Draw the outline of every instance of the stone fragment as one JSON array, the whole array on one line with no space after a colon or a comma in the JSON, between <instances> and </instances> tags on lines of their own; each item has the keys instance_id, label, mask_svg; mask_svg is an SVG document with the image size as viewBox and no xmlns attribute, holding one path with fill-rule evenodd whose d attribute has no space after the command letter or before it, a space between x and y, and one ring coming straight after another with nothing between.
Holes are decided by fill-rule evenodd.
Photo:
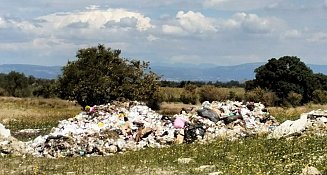
<instances>
[{"instance_id":1,"label":"stone fragment","mask_svg":"<svg viewBox=\"0 0 327 175\"><path fill-rule=\"evenodd\" d=\"M220 171L216 171L218 172L212 172L207 175L219 175L224 173Z\"/></svg>"},{"instance_id":2,"label":"stone fragment","mask_svg":"<svg viewBox=\"0 0 327 175\"><path fill-rule=\"evenodd\" d=\"M203 165L201 166L194 169L194 170L198 172L211 172L215 170L216 166L214 165Z\"/></svg>"},{"instance_id":3,"label":"stone fragment","mask_svg":"<svg viewBox=\"0 0 327 175\"><path fill-rule=\"evenodd\" d=\"M320 175L321 174L319 170L317 168L310 166L308 166L302 169L302 173L299 175Z\"/></svg>"},{"instance_id":4,"label":"stone fragment","mask_svg":"<svg viewBox=\"0 0 327 175\"><path fill-rule=\"evenodd\" d=\"M194 159L190 158L178 158L177 162L180 164L188 164L193 163L196 161Z\"/></svg>"}]
</instances>

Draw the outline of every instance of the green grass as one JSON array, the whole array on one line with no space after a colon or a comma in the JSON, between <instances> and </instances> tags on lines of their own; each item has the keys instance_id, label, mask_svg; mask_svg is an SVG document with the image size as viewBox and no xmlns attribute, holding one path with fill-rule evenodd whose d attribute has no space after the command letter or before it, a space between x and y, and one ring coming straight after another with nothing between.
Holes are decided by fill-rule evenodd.
<instances>
[{"instance_id":1,"label":"green grass","mask_svg":"<svg viewBox=\"0 0 327 175\"><path fill-rule=\"evenodd\" d=\"M23 172L26 174L50 174L72 172L79 174L161 174L164 172L174 174L204 174L209 172L199 172L195 170L202 165L214 165L210 172L220 171L224 174L299 174L304 167L308 165L313 166L325 173L327 172L326 160L327 156L326 137L309 137L295 138L292 140L280 139L282 140L269 140L262 138L253 137L242 139L238 141L228 141L218 140L209 144L192 144L174 145L168 148L156 149L149 148L141 151L124 153L106 157L82 157L53 159L28 157L24 158L20 157L9 157L0 159L0 173L5 174L12 172ZM177 158L192 158L196 161L189 164L177 164Z\"/></svg>"},{"instance_id":2,"label":"green grass","mask_svg":"<svg viewBox=\"0 0 327 175\"><path fill-rule=\"evenodd\" d=\"M235 141L218 140L207 144L193 144L173 145L167 148L157 149L150 148L135 152L128 152L105 157L75 157L54 159L42 158L35 158L30 156L22 157L4 157L0 158L0 174L66 174L72 172L79 174L207 174L218 170L224 174L299 174L306 165L314 166L327 175L327 136L314 136L312 135L304 137L296 137L292 139L268 140L262 137L250 137ZM2 107L0 114L0 122L5 121L5 125L13 131L29 128L45 128L42 134L49 133L49 128L57 126L58 121L63 119L72 117L79 113L80 107L66 101L55 99L29 99L7 98L0 98L0 104ZM301 113L310 111L314 109L326 109L326 106L312 104L297 108L269 108L270 112L280 121L291 119L297 119ZM195 161L189 164L177 164L177 158L193 158ZM195 169L203 165L213 165L214 167L207 171L201 173ZM164 110L178 111L181 106L166 104ZM18 138L26 141L23 135Z\"/></svg>"}]
</instances>

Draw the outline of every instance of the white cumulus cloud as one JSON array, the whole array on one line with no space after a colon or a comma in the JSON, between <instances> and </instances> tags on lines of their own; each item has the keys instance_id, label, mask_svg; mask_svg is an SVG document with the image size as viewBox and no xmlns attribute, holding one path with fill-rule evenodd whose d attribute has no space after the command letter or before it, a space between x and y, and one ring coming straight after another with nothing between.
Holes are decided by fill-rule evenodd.
<instances>
[{"instance_id":1,"label":"white cumulus cloud","mask_svg":"<svg viewBox=\"0 0 327 175\"><path fill-rule=\"evenodd\" d=\"M301 35L303 35L301 31L294 29L290 30L285 31L282 35L282 38L288 39L289 38L299 38L303 36Z\"/></svg>"},{"instance_id":2,"label":"white cumulus cloud","mask_svg":"<svg viewBox=\"0 0 327 175\"><path fill-rule=\"evenodd\" d=\"M202 13L198 12L189 11L185 13L184 11L180 11L176 14L176 18L174 20L174 24L167 25L167 24L163 25L162 28L163 32L167 34L180 34L178 35L185 34L202 34L216 32L217 30L215 26L215 24L214 19L212 19L203 15Z\"/></svg>"},{"instance_id":3,"label":"white cumulus cloud","mask_svg":"<svg viewBox=\"0 0 327 175\"><path fill-rule=\"evenodd\" d=\"M313 33L310 38L306 39L310 42L315 42L319 43L320 42L327 42L327 32L315 32L317 33Z\"/></svg>"},{"instance_id":4,"label":"white cumulus cloud","mask_svg":"<svg viewBox=\"0 0 327 175\"><path fill-rule=\"evenodd\" d=\"M7 29L17 29L22 31L26 31L26 32L35 30L36 28L36 26L30 22L26 21L17 20L11 19L1 18L0 16L0 28Z\"/></svg>"},{"instance_id":5,"label":"white cumulus cloud","mask_svg":"<svg viewBox=\"0 0 327 175\"><path fill-rule=\"evenodd\" d=\"M229 29L241 29L245 31L245 32L254 33L268 33L272 31L278 30L283 27L283 23L282 21L278 19L273 17L269 17L265 18L266 17L260 17L256 14L247 13L241 12L242 13L237 13L231 18L224 21L222 25L222 28Z\"/></svg>"},{"instance_id":6,"label":"white cumulus cloud","mask_svg":"<svg viewBox=\"0 0 327 175\"><path fill-rule=\"evenodd\" d=\"M46 23L41 23L44 27L57 29L61 29L73 24L83 23L88 25L89 28L98 29L104 28L108 22L115 22L117 23L122 22L128 18L131 18L136 20L135 26L137 30L141 31L145 31L149 29L155 27L151 23L151 19L141 14L136 12L132 12L124 9L114 9L100 10L95 7L90 7L87 11L78 12L60 13L56 13L44 16L37 18L40 20L46 21Z\"/></svg>"},{"instance_id":7,"label":"white cumulus cloud","mask_svg":"<svg viewBox=\"0 0 327 175\"><path fill-rule=\"evenodd\" d=\"M167 34L172 34L181 35L185 34L184 30L180 27L179 26L167 25L163 25L162 27L162 31Z\"/></svg>"},{"instance_id":8,"label":"white cumulus cloud","mask_svg":"<svg viewBox=\"0 0 327 175\"><path fill-rule=\"evenodd\" d=\"M265 8L273 5L283 0L206 0L203 2L203 6L207 8L212 8L222 10L227 10L238 11L242 10L242 11L258 9Z\"/></svg>"}]
</instances>

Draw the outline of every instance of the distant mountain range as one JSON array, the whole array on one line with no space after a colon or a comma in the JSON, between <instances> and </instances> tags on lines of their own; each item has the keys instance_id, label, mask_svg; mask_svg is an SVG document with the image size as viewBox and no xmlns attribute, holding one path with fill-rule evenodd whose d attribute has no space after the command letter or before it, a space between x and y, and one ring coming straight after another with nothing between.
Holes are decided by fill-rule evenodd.
<instances>
[{"instance_id":1,"label":"distant mountain range","mask_svg":"<svg viewBox=\"0 0 327 175\"><path fill-rule=\"evenodd\" d=\"M8 73L12 71L23 73L27 76L29 76L31 75L38 78L51 79L56 79L61 73L61 66L41 66L37 65L19 64L2 64L4 65L0 65L0 72L3 73Z\"/></svg>"},{"instance_id":2,"label":"distant mountain range","mask_svg":"<svg viewBox=\"0 0 327 175\"><path fill-rule=\"evenodd\" d=\"M262 62L263 63L251 63L229 66L202 65L157 65L151 66L151 70L161 76L163 80L180 81L184 80L197 81L216 81L225 82L233 80L242 82L248 80L254 79L255 74L254 71L257 67L266 64ZM21 64L4 64L0 66L0 73L9 73L10 71L14 71L21 72L28 76L31 75L38 78L54 79L58 77L61 73L61 66L44 66ZM314 73L322 73L327 75L327 65L321 65L307 64L312 69Z\"/></svg>"}]
</instances>

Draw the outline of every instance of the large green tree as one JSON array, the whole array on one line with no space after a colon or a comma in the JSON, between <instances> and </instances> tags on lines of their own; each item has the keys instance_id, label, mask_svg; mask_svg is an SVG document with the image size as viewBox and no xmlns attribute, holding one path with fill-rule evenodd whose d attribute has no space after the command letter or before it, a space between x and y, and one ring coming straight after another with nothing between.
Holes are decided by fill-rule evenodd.
<instances>
[{"instance_id":1,"label":"large green tree","mask_svg":"<svg viewBox=\"0 0 327 175\"><path fill-rule=\"evenodd\" d=\"M316 78L311 69L304 64L298 57L292 56L285 56L278 59L274 58L270 59L266 64L259 67L255 70L256 75L254 81L249 81L246 87L250 89L257 87L263 88L276 93L279 99L278 103L280 104L283 103L289 99L289 95L293 93L300 94L302 97L301 103L305 103L311 101L312 97L312 92L320 86L316 81Z\"/></svg>"},{"instance_id":2,"label":"large green tree","mask_svg":"<svg viewBox=\"0 0 327 175\"><path fill-rule=\"evenodd\" d=\"M154 96L158 86L156 81L160 78L156 74L150 71L148 63L135 60L128 60L120 57L121 50L113 50L102 45L95 47L87 48L78 50L77 55L77 61L69 61L67 65L63 69L63 73L58 80L58 92L60 97L66 99L75 100L82 106L103 104L121 98L132 100L137 100L149 102L153 101Z\"/></svg>"}]
</instances>

